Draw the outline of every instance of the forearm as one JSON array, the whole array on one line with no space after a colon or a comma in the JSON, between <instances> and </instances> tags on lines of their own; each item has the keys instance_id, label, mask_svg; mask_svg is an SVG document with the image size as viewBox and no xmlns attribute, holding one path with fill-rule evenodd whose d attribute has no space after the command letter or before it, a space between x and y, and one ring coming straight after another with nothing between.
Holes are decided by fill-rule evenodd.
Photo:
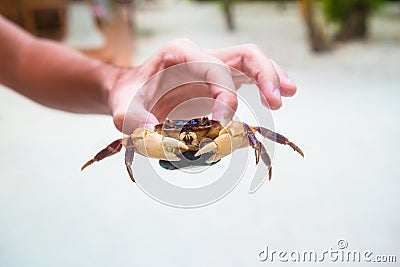
<instances>
[{"instance_id":1,"label":"forearm","mask_svg":"<svg viewBox=\"0 0 400 267\"><path fill-rule=\"evenodd\" d=\"M75 51L57 43L36 38L21 30L4 19L0 15L0 53L1 57L0 66L0 82L37 102L50 107L78 113L88 113L111 114L108 102L108 94L120 72L118 68L84 56Z\"/></svg>"}]
</instances>

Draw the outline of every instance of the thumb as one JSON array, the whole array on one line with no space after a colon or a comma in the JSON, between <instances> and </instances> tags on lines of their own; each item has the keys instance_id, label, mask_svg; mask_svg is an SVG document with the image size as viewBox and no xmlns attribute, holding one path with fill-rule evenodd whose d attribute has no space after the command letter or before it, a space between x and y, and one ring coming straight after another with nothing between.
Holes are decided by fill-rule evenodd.
<instances>
[{"instance_id":1,"label":"thumb","mask_svg":"<svg viewBox=\"0 0 400 267\"><path fill-rule=\"evenodd\" d=\"M114 123L118 130L125 134L131 134L136 128L144 127L151 130L154 129L154 126L159 123L158 119L154 115L148 111L142 106L138 106L133 110L129 110L121 114L114 114Z\"/></svg>"}]
</instances>

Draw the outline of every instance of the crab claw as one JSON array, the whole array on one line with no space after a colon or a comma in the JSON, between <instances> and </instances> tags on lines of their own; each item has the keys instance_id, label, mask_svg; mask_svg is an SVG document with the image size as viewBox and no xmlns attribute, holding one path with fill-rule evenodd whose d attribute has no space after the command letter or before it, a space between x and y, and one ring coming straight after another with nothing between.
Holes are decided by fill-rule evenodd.
<instances>
[{"instance_id":1,"label":"crab claw","mask_svg":"<svg viewBox=\"0 0 400 267\"><path fill-rule=\"evenodd\" d=\"M226 127L221 130L218 137L213 141L207 144L199 149L195 156L200 156L206 153L213 153L214 155L209 158L205 163L210 163L215 162L224 157L230 154L235 150L241 147L245 144L247 145L247 140L245 137L245 131L241 122L231 121Z\"/></svg>"},{"instance_id":2,"label":"crab claw","mask_svg":"<svg viewBox=\"0 0 400 267\"><path fill-rule=\"evenodd\" d=\"M148 157L166 160L171 161L178 161L182 159L176 155L189 149L186 144L174 138L166 137L162 135L147 129L143 128L137 128L131 136L133 138L135 146L135 152Z\"/></svg>"},{"instance_id":3,"label":"crab claw","mask_svg":"<svg viewBox=\"0 0 400 267\"><path fill-rule=\"evenodd\" d=\"M196 157L206 153L211 153L215 154L217 150L218 147L217 144L213 141L210 142L202 146L200 143L200 148L196 153L195 155Z\"/></svg>"}]
</instances>

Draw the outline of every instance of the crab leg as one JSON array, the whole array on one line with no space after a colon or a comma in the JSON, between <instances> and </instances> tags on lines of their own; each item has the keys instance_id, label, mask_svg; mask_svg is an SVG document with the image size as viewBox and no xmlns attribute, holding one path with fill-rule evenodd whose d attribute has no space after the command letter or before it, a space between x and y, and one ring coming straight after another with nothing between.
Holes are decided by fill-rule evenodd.
<instances>
[{"instance_id":1,"label":"crab leg","mask_svg":"<svg viewBox=\"0 0 400 267\"><path fill-rule=\"evenodd\" d=\"M271 160L267 152L265 147L261 142L257 140L254 133L251 129L247 124L243 123L243 127L245 130L248 137L249 143L255 150L256 160L256 165L258 164L260 156L265 165L268 167L269 173L269 180L271 180L272 176L272 171Z\"/></svg>"},{"instance_id":2,"label":"crab leg","mask_svg":"<svg viewBox=\"0 0 400 267\"><path fill-rule=\"evenodd\" d=\"M261 158L264 163L268 168L269 172L269 180L271 180L272 176L272 171L271 160L264 146L261 142L258 141L259 145L261 149Z\"/></svg>"},{"instance_id":3,"label":"crab leg","mask_svg":"<svg viewBox=\"0 0 400 267\"><path fill-rule=\"evenodd\" d=\"M129 136L126 141L126 146L125 144L126 149L125 154L125 162L126 168L130 177L133 182L135 182L135 179L134 179L131 167L133 161L134 155L134 146L133 139Z\"/></svg>"},{"instance_id":4,"label":"crab leg","mask_svg":"<svg viewBox=\"0 0 400 267\"><path fill-rule=\"evenodd\" d=\"M255 135L249 126L245 123L243 123L243 127L246 132L246 134L248 138L249 144L255 149L256 165L257 165L259 161L262 148L262 144L256 139ZM265 151L265 148L264 149Z\"/></svg>"},{"instance_id":5,"label":"crab leg","mask_svg":"<svg viewBox=\"0 0 400 267\"><path fill-rule=\"evenodd\" d=\"M94 158L85 163L81 168L81 171L93 163L101 160L105 158L113 155L119 152L121 149L123 145L122 144L122 139L118 139L116 140L110 144L105 148L95 155Z\"/></svg>"},{"instance_id":6,"label":"crab leg","mask_svg":"<svg viewBox=\"0 0 400 267\"><path fill-rule=\"evenodd\" d=\"M254 133L251 129L247 124L243 123L243 127L245 130L248 137L249 143L255 150L256 162L256 166L258 163L261 155L261 158L264 163L268 168L269 172L269 180L271 180L272 176L272 171L271 160L267 152L265 147L261 142L257 140Z\"/></svg>"},{"instance_id":7,"label":"crab leg","mask_svg":"<svg viewBox=\"0 0 400 267\"><path fill-rule=\"evenodd\" d=\"M288 145L292 148L302 156L304 157L304 154L300 148L293 143L288 140L287 138L280 134L272 131L263 127L256 126L258 127L253 127L253 128L266 138L278 143L286 145Z\"/></svg>"}]
</instances>

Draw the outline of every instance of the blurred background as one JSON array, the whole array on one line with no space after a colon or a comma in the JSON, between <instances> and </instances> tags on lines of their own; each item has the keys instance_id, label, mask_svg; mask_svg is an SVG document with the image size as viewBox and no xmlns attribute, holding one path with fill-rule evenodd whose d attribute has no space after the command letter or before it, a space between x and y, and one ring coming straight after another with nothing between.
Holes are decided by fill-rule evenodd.
<instances>
[{"instance_id":1,"label":"blurred background","mask_svg":"<svg viewBox=\"0 0 400 267\"><path fill-rule=\"evenodd\" d=\"M79 167L98 150L120 136L109 117L71 114L42 107L0 86L0 245L0 266L261 266L269 263L258 261L258 254L266 245L275 250L324 250L337 247L337 239L345 239L352 250L370 250L376 255L397 255L397 263L387 263L386 266L397 266L400 259L400 203L399 199L400 179L399 161L400 109L400 2L379 0L222 1L149 0L123 1L0 0L0 13L35 35L60 41L102 61L121 66L138 65L154 53L167 41L181 37L188 38L205 48L217 48L245 43L255 43L286 70L299 89L295 97L285 100L282 109L273 112L275 130L289 137L304 150L305 158L301 159L287 147L275 147L273 181L265 183L253 196L247 193L251 178L247 177L225 198L207 207L185 210L165 206L148 197L129 180L124 167L122 153L80 173ZM308 266L309 263L275 263L273 265ZM325 261L321 266L334 265ZM382 266L378 262L368 266Z\"/></svg>"}]
</instances>

